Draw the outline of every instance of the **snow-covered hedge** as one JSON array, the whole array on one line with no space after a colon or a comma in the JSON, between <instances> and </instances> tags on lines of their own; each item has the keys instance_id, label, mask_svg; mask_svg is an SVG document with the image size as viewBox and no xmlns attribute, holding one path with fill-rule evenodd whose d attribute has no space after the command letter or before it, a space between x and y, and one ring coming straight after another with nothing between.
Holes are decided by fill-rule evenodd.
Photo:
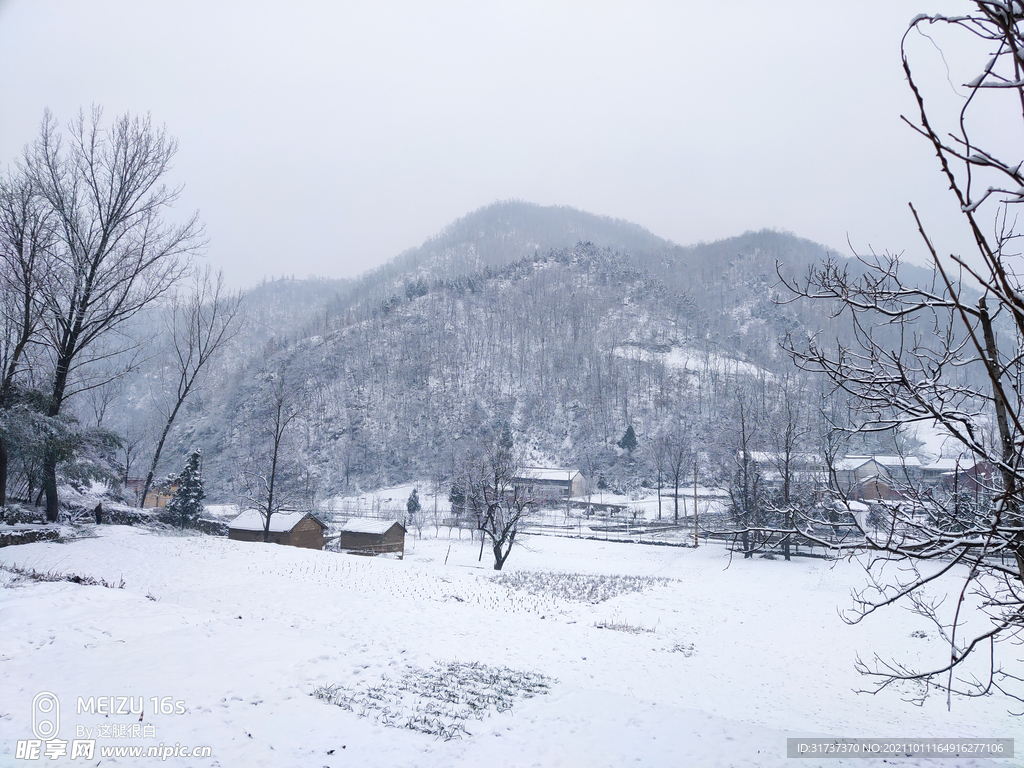
<instances>
[{"instance_id":1,"label":"snow-covered hedge","mask_svg":"<svg viewBox=\"0 0 1024 768\"><path fill-rule=\"evenodd\" d=\"M0 527L0 547L21 544L25 544L40 541L52 541L59 537L61 530L57 527L45 527L37 526L29 527L20 525L16 527Z\"/></svg>"}]
</instances>

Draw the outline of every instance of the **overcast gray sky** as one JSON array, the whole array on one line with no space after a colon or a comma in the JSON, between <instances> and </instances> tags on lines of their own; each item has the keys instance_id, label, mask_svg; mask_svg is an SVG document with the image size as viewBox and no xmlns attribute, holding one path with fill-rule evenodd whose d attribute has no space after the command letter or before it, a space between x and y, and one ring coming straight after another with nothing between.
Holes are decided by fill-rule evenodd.
<instances>
[{"instance_id":1,"label":"overcast gray sky","mask_svg":"<svg viewBox=\"0 0 1024 768\"><path fill-rule=\"evenodd\" d=\"M65 124L81 107L102 104L109 118L126 111L148 112L181 142L173 176L186 184L182 208L199 209L210 239L208 258L237 285L250 285L265 276L354 276L423 241L455 218L501 198L565 205L633 221L681 245L767 227L788 230L847 252L847 235L856 247L921 252L906 202L918 202L944 251L966 246L929 149L898 118L913 108L900 68L899 39L917 12L965 8L965 3L923 0L666 2L280 2L0 0L0 161L11 163L34 137L46 106ZM942 62L922 48L926 63Z\"/></svg>"}]
</instances>

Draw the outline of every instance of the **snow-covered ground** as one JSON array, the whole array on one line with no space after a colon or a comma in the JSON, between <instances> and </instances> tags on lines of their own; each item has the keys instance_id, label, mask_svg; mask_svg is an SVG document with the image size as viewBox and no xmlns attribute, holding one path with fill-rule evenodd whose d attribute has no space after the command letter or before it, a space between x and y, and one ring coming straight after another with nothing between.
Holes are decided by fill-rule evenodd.
<instances>
[{"instance_id":1,"label":"snow-covered ground","mask_svg":"<svg viewBox=\"0 0 1024 768\"><path fill-rule=\"evenodd\" d=\"M754 375L768 373L763 369L749 363L708 351L703 351L685 347L673 346L664 351L651 350L635 345L615 347L614 354L625 359L633 359L646 362L659 361L668 368L692 372L701 372L707 370L717 370L735 375L739 374Z\"/></svg>"},{"instance_id":2,"label":"snow-covered ground","mask_svg":"<svg viewBox=\"0 0 1024 768\"><path fill-rule=\"evenodd\" d=\"M513 552L506 569L519 577L519 588L498 583L478 545L467 538L408 540L406 559L374 558L103 525L96 536L65 543L37 543L0 549L4 566L90 576L124 588L37 581L0 571L0 749L0 766L42 764L16 758L16 741L32 738L32 698L50 691L60 700L60 738L75 739L77 728L140 723L139 715L76 714L77 697L130 696L147 701L141 724L153 727L148 738L101 737L94 760L45 760L46 764L98 765L100 747L124 744L210 746L212 758L167 758L170 765L251 766L778 766L794 764L786 757L786 737L1024 737L1021 721L1007 714L1005 700L954 701L950 712L940 696L914 707L892 689L873 696L853 692L867 683L852 669L856 655L900 653L911 660L942 657L943 648L918 618L898 610L849 627L837 613L850 605L850 589L864 579L855 563L732 559L721 545L687 549L533 536ZM456 661L547 675L550 692L519 700L509 710L464 722L470 737L449 740L381 724L381 709L346 710L310 695L323 685L362 691L384 679L401 682L410 670ZM658 578L630 582L644 588L595 603L572 601L551 572ZM900 760L903 765L1010 765L1010 761ZM797 765L871 766L876 760L797 760ZM182 714L152 712L151 697L184 704ZM135 765L140 758L104 757L101 765Z\"/></svg>"}]
</instances>

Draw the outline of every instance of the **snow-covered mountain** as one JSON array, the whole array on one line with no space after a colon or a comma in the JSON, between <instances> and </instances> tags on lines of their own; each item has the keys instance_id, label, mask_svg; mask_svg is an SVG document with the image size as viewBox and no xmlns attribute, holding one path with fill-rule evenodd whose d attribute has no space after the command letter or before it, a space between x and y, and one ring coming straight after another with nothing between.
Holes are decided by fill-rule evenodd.
<instances>
[{"instance_id":1,"label":"snow-covered mountain","mask_svg":"<svg viewBox=\"0 0 1024 768\"><path fill-rule=\"evenodd\" d=\"M644 469L615 445L630 424L644 443L668 423L685 417L690 429L719 434L742 383L760 377L763 387L775 371L791 365L777 344L784 333L830 328L825 307L775 303L779 274L795 275L826 256L826 248L786 233L765 231L711 243L680 247L633 224L570 209L513 202L492 205L465 216L419 247L354 281L284 280L265 282L248 295L246 328L203 392L176 425L160 469L172 472L192 447L203 448L211 499L231 499L238 490L238 472L255 450L266 414L260 407L275 376L284 374L303 400L300 429L289 437L295 466L322 492L335 492L355 484L370 487L413 478L444 477L458 447L509 423L518 444L537 462L577 465L618 485L641 481ZM136 413L146 410L145 398L136 399Z\"/></svg>"}]
</instances>

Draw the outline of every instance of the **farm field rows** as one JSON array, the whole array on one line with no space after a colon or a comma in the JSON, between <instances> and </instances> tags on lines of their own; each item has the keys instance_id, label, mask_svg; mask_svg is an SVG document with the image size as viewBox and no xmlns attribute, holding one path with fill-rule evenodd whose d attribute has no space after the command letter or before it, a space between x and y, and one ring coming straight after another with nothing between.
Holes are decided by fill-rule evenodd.
<instances>
[{"instance_id":1,"label":"farm field rows","mask_svg":"<svg viewBox=\"0 0 1024 768\"><path fill-rule=\"evenodd\" d=\"M156 731L150 739L99 739L98 744L209 744L213 755L194 764L217 766L576 766L787 765L786 737L1005 737L1024 735L1002 700L946 701L936 696L915 707L892 688L874 696L854 692L869 685L854 669L855 656L902 654L911 660L942 657L940 641L918 618L899 609L850 627L839 616L864 578L856 562L733 560L721 545L689 549L528 536L497 575L470 539L410 539L405 560L364 557L104 525L96 537L5 548L0 554L4 567L93 577L124 588L33 580L4 569L1 596L0 765L31 764L14 758L16 741L31 738L32 700L41 691L53 692L61 703L61 739L109 722L136 723L140 718L76 713L77 697L128 696L183 701L180 715L146 711L141 720ZM430 691L445 690L444 674L460 686L481 686L482 719L472 713L473 702L437 704ZM425 711L448 729L437 735L412 728ZM487 679L512 686L499 697L489 696ZM875 760L824 760L820 764L870 766ZM953 765L949 760L900 760L901 765ZM137 758L105 757L102 765L133 765ZM536 684L531 697L515 693L524 680ZM956 765L1010 764L978 759Z\"/></svg>"}]
</instances>

